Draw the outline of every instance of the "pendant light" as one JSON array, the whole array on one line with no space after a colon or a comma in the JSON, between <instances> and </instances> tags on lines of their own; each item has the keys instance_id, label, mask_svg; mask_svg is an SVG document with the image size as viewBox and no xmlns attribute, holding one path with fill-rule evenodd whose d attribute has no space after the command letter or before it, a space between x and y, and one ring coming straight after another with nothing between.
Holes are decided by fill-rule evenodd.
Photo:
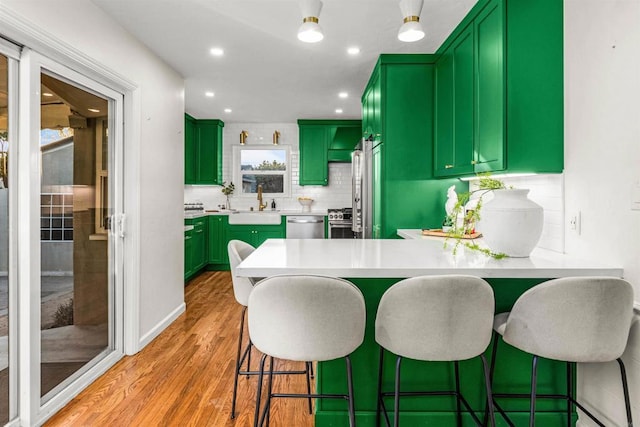
<instances>
[{"instance_id":1,"label":"pendant light","mask_svg":"<svg viewBox=\"0 0 640 427\"><path fill-rule=\"evenodd\" d=\"M322 6L322 2L319 0L300 0L300 6L303 18L303 24L299 27L297 36L299 40L308 43L315 43L321 41L324 37L322 30L318 23L320 19L318 19Z\"/></svg>"},{"instance_id":2,"label":"pendant light","mask_svg":"<svg viewBox=\"0 0 640 427\"><path fill-rule=\"evenodd\" d=\"M421 11L423 7L423 0L400 0L400 7L404 22L400 28L398 34L398 40L405 42L412 42L420 40L424 37L425 34L419 21Z\"/></svg>"}]
</instances>

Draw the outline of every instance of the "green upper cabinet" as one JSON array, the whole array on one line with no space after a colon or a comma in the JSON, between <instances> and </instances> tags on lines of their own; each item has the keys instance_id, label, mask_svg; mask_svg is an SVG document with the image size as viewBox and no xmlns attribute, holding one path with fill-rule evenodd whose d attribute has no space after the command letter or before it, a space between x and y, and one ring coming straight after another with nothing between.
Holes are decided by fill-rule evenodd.
<instances>
[{"instance_id":1,"label":"green upper cabinet","mask_svg":"<svg viewBox=\"0 0 640 427\"><path fill-rule=\"evenodd\" d=\"M474 21L475 49L475 67L476 71L475 88L475 126L473 158L474 172L499 171L505 169L505 82L505 71L504 54L505 50L504 9L502 1L493 1L486 6Z\"/></svg>"},{"instance_id":2,"label":"green upper cabinet","mask_svg":"<svg viewBox=\"0 0 640 427\"><path fill-rule=\"evenodd\" d=\"M362 123L360 120L298 120L299 132L300 165L299 180L299 185L328 185L328 165L329 161L342 162L351 162L351 153L360 139Z\"/></svg>"},{"instance_id":3,"label":"green upper cabinet","mask_svg":"<svg viewBox=\"0 0 640 427\"><path fill-rule=\"evenodd\" d=\"M300 158L299 169L299 185L328 185L328 151L330 135L329 134L329 128L325 126L317 126L301 125L299 120L299 142Z\"/></svg>"},{"instance_id":4,"label":"green upper cabinet","mask_svg":"<svg viewBox=\"0 0 640 427\"><path fill-rule=\"evenodd\" d=\"M563 44L562 3L555 0L541 0L533 2L521 0L480 0L440 48L436 69L434 172L437 177L459 176L488 171L556 173L563 171Z\"/></svg>"},{"instance_id":5,"label":"green upper cabinet","mask_svg":"<svg viewBox=\"0 0 640 427\"><path fill-rule=\"evenodd\" d=\"M222 183L222 130L225 124L220 120L211 119L201 120L195 119L188 115L185 115L185 184L208 185L218 185Z\"/></svg>"},{"instance_id":6,"label":"green upper cabinet","mask_svg":"<svg viewBox=\"0 0 640 427\"><path fill-rule=\"evenodd\" d=\"M381 142L382 130L382 118L381 93L381 76L380 69L376 68L373 72L368 85L362 97L362 113L363 117L362 124L362 136L365 138L371 138L376 144Z\"/></svg>"},{"instance_id":7,"label":"green upper cabinet","mask_svg":"<svg viewBox=\"0 0 640 427\"><path fill-rule=\"evenodd\" d=\"M473 172L474 108L473 102L474 98L473 27L469 26L440 57L436 65L435 112L434 171L435 176L453 176Z\"/></svg>"},{"instance_id":8,"label":"green upper cabinet","mask_svg":"<svg viewBox=\"0 0 640 427\"><path fill-rule=\"evenodd\" d=\"M197 141L196 120L187 114L185 114L185 154L184 152L185 160L185 184L194 184L196 181L196 164L195 166L196 159Z\"/></svg>"}]
</instances>

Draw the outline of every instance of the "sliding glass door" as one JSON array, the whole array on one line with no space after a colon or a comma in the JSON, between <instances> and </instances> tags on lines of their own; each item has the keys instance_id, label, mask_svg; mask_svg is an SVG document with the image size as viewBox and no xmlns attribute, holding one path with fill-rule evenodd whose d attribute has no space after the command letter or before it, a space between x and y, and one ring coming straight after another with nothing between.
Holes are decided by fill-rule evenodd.
<instances>
[{"instance_id":1,"label":"sliding glass door","mask_svg":"<svg viewBox=\"0 0 640 427\"><path fill-rule=\"evenodd\" d=\"M39 425L94 379L112 366L123 355L123 228L123 95L88 76L25 48L20 49L0 38L0 424Z\"/></svg>"},{"instance_id":2,"label":"sliding glass door","mask_svg":"<svg viewBox=\"0 0 640 427\"><path fill-rule=\"evenodd\" d=\"M114 121L115 100L45 69L40 75L41 96L40 115L40 222L39 226L41 263L40 273L41 285L40 317L41 361L40 395L47 399L114 349L113 322L114 309L113 305L114 285L113 240L109 233L111 219L114 213L112 202L114 195L110 193L110 166L113 162L114 147L109 140L110 123Z\"/></svg>"}]
</instances>

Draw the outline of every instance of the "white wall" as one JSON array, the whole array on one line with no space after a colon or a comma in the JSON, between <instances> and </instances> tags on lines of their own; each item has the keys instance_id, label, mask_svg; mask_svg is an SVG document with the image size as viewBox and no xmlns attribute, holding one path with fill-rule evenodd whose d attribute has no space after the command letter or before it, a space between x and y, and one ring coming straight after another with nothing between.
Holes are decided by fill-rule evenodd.
<instances>
[{"instance_id":1,"label":"white wall","mask_svg":"<svg viewBox=\"0 0 640 427\"><path fill-rule=\"evenodd\" d=\"M133 111L140 118L139 134L134 135L126 152L130 154L133 143L140 149L140 162L136 166L140 182L138 189L130 184L127 190L136 193L140 207L139 226L130 220L129 237L139 237L139 283L126 283L127 287L140 286L140 322L139 335L148 339L161 329L160 325L181 307L184 301L183 274L183 213L182 209L183 191L183 135L184 79L88 0L0 0L2 4L23 17L29 25L42 29L69 46L137 85L139 97L139 111ZM129 130L135 124L128 122Z\"/></svg>"},{"instance_id":2,"label":"white wall","mask_svg":"<svg viewBox=\"0 0 640 427\"><path fill-rule=\"evenodd\" d=\"M328 208L339 208L351 206L351 163L329 163L329 186L299 186L299 140L298 125L294 123L227 123L223 130L223 180L228 182L232 181L232 172L233 146L239 146L239 135L242 130L248 131L249 135L246 142L248 146L261 145L272 147L272 135L276 129L281 133L279 141L280 146L290 146L291 158L290 162L291 172L291 193L289 197L275 198L278 210L301 210L301 206L296 199L301 196L313 197L312 211L324 211ZM224 204L225 197L221 192L221 186L185 186L184 201L189 202L201 201L207 209L217 209L218 205ZM235 209L248 209L252 207L257 208L257 200L253 197L239 197L235 195L230 197L231 207Z\"/></svg>"},{"instance_id":3,"label":"white wall","mask_svg":"<svg viewBox=\"0 0 640 427\"><path fill-rule=\"evenodd\" d=\"M640 180L640 0L565 0L565 206L567 218L575 212L581 212L581 231L579 235L566 226L565 241L567 253L607 261L624 267L625 276L635 287L636 301L640 301L640 211L631 210L633 188ZM579 368L579 397L595 410L608 418L607 425L626 426L619 374L615 363L604 366L582 364ZM640 420L640 321L638 315L623 359L627 366L635 421ZM583 415L580 425L592 425Z\"/></svg>"}]
</instances>

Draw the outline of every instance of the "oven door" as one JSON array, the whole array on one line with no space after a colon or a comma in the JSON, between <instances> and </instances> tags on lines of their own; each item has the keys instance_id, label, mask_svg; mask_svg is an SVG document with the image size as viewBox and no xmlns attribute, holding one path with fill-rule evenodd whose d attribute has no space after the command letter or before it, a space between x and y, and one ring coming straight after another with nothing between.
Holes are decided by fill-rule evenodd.
<instances>
[{"instance_id":1,"label":"oven door","mask_svg":"<svg viewBox=\"0 0 640 427\"><path fill-rule=\"evenodd\" d=\"M345 221L343 222L330 222L328 229L328 239L352 239L356 237L352 229L352 221Z\"/></svg>"}]
</instances>

